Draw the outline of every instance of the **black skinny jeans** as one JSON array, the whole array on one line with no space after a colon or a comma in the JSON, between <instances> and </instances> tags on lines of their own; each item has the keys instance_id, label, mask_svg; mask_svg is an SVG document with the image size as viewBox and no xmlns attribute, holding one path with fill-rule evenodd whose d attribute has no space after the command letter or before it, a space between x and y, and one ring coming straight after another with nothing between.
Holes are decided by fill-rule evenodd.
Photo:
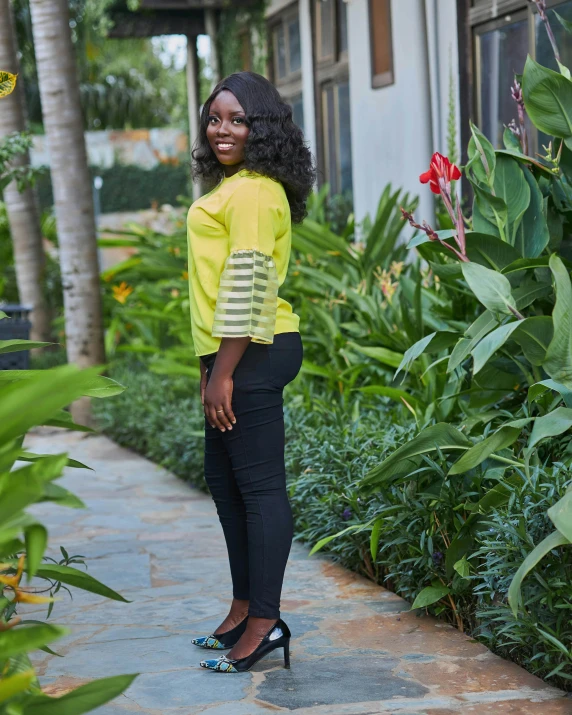
<instances>
[{"instance_id":1,"label":"black skinny jeans","mask_svg":"<svg viewBox=\"0 0 572 715\"><path fill-rule=\"evenodd\" d=\"M250 616L274 619L280 618L280 599L285 569L293 538L293 523L291 507L287 495L284 454L285 440L283 405L283 388L297 376L302 363L303 351L301 337L298 332L275 334L273 344L250 343L233 372L232 408L237 421L232 430L223 432L211 426L205 416L205 479L215 503L228 550L234 598L250 601L248 612ZM207 368L207 382L216 358L216 353L200 357Z\"/></svg>"}]
</instances>

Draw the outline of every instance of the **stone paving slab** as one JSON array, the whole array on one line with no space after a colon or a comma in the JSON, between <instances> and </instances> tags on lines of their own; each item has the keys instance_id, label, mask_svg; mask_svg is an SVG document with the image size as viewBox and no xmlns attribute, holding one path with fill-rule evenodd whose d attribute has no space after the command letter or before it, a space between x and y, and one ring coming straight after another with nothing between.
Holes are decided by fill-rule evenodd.
<instances>
[{"instance_id":1,"label":"stone paving slab","mask_svg":"<svg viewBox=\"0 0 572 715\"><path fill-rule=\"evenodd\" d=\"M124 695L96 711L100 715L170 715L266 715L288 711L301 715L572 715L572 699L512 663L500 659L478 643L442 622L410 612L408 604L396 595L333 562L327 554L308 556L309 548L295 541L287 567L281 605L282 616L292 629L291 670L284 669L282 650L267 655L247 673L228 674L205 671L198 664L207 652L189 643L192 636L210 633L226 615L231 596L231 583L225 544L212 498L186 484L171 474L101 435L86 435L45 428L28 436L26 446L37 453L66 452L95 470L68 469L61 483L86 501L87 510L71 510L45 503L33 508L50 528L51 554L57 557L59 545L86 556L89 573L123 594L131 603L117 603L75 590L73 601L65 594L55 607L52 621L70 626L72 633L54 646L63 659L39 652L33 657L44 690L59 695L94 678L137 671L140 675ZM42 619L46 608L27 606L26 611Z\"/></svg>"}]
</instances>

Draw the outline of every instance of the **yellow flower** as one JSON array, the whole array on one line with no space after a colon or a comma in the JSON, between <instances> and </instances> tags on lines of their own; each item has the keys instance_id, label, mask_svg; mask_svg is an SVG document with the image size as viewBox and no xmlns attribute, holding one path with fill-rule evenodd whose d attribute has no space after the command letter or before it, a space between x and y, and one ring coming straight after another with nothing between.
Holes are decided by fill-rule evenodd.
<instances>
[{"instance_id":1,"label":"yellow flower","mask_svg":"<svg viewBox=\"0 0 572 715\"><path fill-rule=\"evenodd\" d=\"M56 599L52 597L41 596L24 591L20 589L16 589L16 601L21 603L40 604L54 602Z\"/></svg>"},{"instance_id":2,"label":"yellow flower","mask_svg":"<svg viewBox=\"0 0 572 715\"><path fill-rule=\"evenodd\" d=\"M180 291L177 289L172 289L171 292L171 297L175 298L179 296L180 295Z\"/></svg>"},{"instance_id":3,"label":"yellow flower","mask_svg":"<svg viewBox=\"0 0 572 715\"><path fill-rule=\"evenodd\" d=\"M183 271L182 274L182 279L184 280L188 280L189 276L188 271Z\"/></svg>"},{"instance_id":4,"label":"yellow flower","mask_svg":"<svg viewBox=\"0 0 572 715\"><path fill-rule=\"evenodd\" d=\"M23 553L19 559L17 568L17 572L14 576L4 575L0 575L0 583L11 588L16 589L19 584L22 577L25 559L25 555ZM13 568L10 564L0 564L0 569L4 569Z\"/></svg>"},{"instance_id":5,"label":"yellow flower","mask_svg":"<svg viewBox=\"0 0 572 715\"><path fill-rule=\"evenodd\" d=\"M112 289L113 293L113 297L121 304L125 304L128 297L133 291L133 287L129 286L124 280L119 286L113 286Z\"/></svg>"},{"instance_id":6,"label":"yellow flower","mask_svg":"<svg viewBox=\"0 0 572 715\"><path fill-rule=\"evenodd\" d=\"M390 269L390 273L392 273L393 274L395 278L399 278L402 272L404 266L404 262L399 262L393 261L391 264Z\"/></svg>"}]
</instances>

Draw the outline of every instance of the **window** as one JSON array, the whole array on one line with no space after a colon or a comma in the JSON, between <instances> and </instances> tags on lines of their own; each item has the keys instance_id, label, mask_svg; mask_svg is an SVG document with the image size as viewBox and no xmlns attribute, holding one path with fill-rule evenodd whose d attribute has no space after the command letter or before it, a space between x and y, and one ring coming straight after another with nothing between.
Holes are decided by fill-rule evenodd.
<instances>
[{"instance_id":1,"label":"window","mask_svg":"<svg viewBox=\"0 0 572 715\"><path fill-rule=\"evenodd\" d=\"M291 5L284 11L272 17L269 24L269 36L272 42L272 50L270 60L270 75L282 97L292 108L294 122L303 130L304 126L304 119L302 93L302 66L301 43L298 4Z\"/></svg>"},{"instance_id":2,"label":"window","mask_svg":"<svg viewBox=\"0 0 572 715\"><path fill-rule=\"evenodd\" d=\"M323 137L325 152L325 180L329 183L331 194L345 193L352 190L351 143L349 100L349 85L347 82L324 87L322 91L323 117Z\"/></svg>"},{"instance_id":3,"label":"window","mask_svg":"<svg viewBox=\"0 0 572 715\"><path fill-rule=\"evenodd\" d=\"M316 52L315 80L318 91L317 121L318 125L318 159L320 184L328 182L331 195L350 192L352 188L351 135L350 124L348 48L347 15L347 6L345 0L314 0L314 32Z\"/></svg>"},{"instance_id":4,"label":"window","mask_svg":"<svg viewBox=\"0 0 572 715\"><path fill-rule=\"evenodd\" d=\"M301 72L301 52L300 31L297 5L294 13L290 11L285 16L281 16L278 23L272 28L273 46L273 57L274 81L278 84L282 81L290 81Z\"/></svg>"},{"instance_id":5,"label":"window","mask_svg":"<svg viewBox=\"0 0 572 715\"><path fill-rule=\"evenodd\" d=\"M369 0L370 27L372 87L377 89L394 83L391 19L391 0Z\"/></svg>"},{"instance_id":6,"label":"window","mask_svg":"<svg viewBox=\"0 0 572 715\"><path fill-rule=\"evenodd\" d=\"M473 5L470 16L474 36L475 92L477 122L484 133L497 148L503 147L503 130L517 115L516 106L511 96L511 88L516 74L522 73L528 54L547 67L558 70L543 22L534 10L532 5L524 1L516 3L510 15L505 14L491 21L481 22L491 16L493 8L490 0L477 0ZM551 12L548 13L564 65L572 64L572 36L567 33ZM529 138L529 153L535 153L544 142L544 137L538 134L527 118L527 127ZM550 9L554 9L566 19L572 20L572 0L549 2Z\"/></svg>"}]
</instances>

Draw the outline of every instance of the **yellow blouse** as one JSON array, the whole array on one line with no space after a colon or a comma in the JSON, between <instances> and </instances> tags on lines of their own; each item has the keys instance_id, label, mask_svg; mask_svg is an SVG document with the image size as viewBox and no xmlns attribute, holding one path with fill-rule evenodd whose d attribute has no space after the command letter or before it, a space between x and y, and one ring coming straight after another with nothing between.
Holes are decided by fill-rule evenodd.
<instances>
[{"instance_id":1,"label":"yellow blouse","mask_svg":"<svg viewBox=\"0 0 572 715\"><path fill-rule=\"evenodd\" d=\"M196 356L217 352L222 337L251 337L254 342L271 344L275 334L299 330L299 316L293 312L290 304L278 296L278 289L286 277L291 249L291 214L285 191L281 183L243 169L230 177L226 177L211 191L194 202L190 207L187 218L191 327Z\"/></svg>"}]
</instances>

